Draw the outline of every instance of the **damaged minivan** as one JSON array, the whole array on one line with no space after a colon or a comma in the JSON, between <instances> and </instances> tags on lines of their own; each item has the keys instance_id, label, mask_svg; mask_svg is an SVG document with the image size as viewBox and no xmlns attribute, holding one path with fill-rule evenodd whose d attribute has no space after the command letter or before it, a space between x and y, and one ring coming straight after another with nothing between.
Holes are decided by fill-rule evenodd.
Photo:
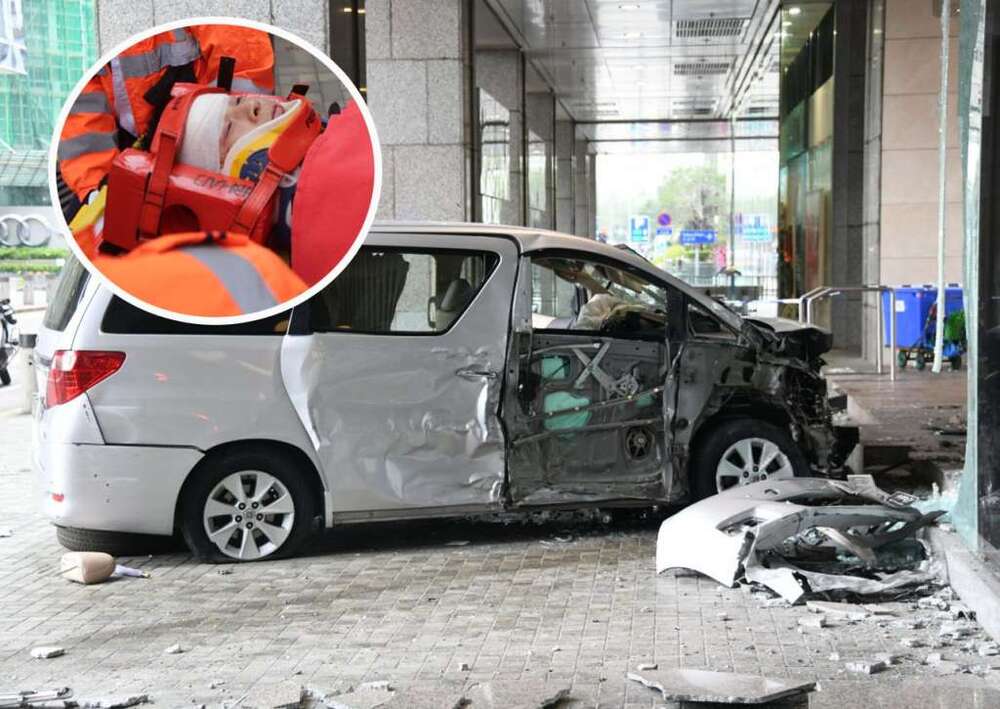
<instances>
[{"instance_id":1,"label":"damaged minivan","mask_svg":"<svg viewBox=\"0 0 1000 709\"><path fill-rule=\"evenodd\" d=\"M832 346L828 332L786 321L744 318L630 252L586 239L528 229L467 224L377 224L348 268L318 295L289 312L248 324L209 327L166 320L137 309L94 282L77 262L69 263L39 335L35 358L40 395L36 411L36 456L46 509L65 547L120 552L153 535L181 534L197 557L214 560L252 560L289 555L318 527L381 520L589 506L644 506L691 501L728 488L768 479L841 473L857 432L834 426L820 357Z\"/></svg>"}]
</instances>

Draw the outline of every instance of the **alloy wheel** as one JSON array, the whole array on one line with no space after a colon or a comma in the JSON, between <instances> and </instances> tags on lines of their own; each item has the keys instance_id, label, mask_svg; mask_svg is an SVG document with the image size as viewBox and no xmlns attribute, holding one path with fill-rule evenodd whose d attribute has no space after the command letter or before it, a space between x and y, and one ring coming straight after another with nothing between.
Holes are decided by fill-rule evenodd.
<instances>
[{"instance_id":1,"label":"alloy wheel","mask_svg":"<svg viewBox=\"0 0 1000 709\"><path fill-rule=\"evenodd\" d=\"M746 485L764 480L788 478L794 477L794 469L788 457L783 453L778 445L768 439L751 437L737 441L728 447L720 459L716 471L716 487L719 492L738 485Z\"/></svg>"},{"instance_id":2,"label":"alloy wheel","mask_svg":"<svg viewBox=\"0 0 1000 709\"><path fill-rule=\"evenodd\" d=\"M252 560L269 556L278 550L291 534L295 518L295 503L287 487L275 477L262 471L242 471L226 476L216 485L206 499L203 511L203 523L208 538L224 555L237 560Z\"/></svg>"}]
</instances>

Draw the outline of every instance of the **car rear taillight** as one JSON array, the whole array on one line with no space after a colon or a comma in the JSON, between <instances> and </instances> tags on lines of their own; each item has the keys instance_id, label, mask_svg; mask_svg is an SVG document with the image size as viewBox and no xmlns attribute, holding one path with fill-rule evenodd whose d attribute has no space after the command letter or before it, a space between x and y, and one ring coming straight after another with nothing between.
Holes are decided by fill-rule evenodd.
<instances>
[{"instance_id":1,"label":"car rear taillight","mask_svg":"<svg viewBox=\"0 0 1000 709\"><path fill-rule=\"evenodd\" d=\"M120 369L125 359L125 353L111 351L65 350L59 350L54 353L48 377L45 404L50 407L65 403L75 398L116 372Z\"/></svg>"}]
</instances>

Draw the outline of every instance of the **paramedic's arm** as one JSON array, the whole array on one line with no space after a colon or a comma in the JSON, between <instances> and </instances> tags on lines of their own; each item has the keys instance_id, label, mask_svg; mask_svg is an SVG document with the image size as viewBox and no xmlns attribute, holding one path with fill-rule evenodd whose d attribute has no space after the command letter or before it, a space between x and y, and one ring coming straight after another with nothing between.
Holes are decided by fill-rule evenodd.
<instances>
[{"instance_id":1,"label":"paramedic's arm","mask_svg":"<svg viewBox=\"0 0 1000 709\"><path fill-rule=\"evenodd\" d=\"M116 136L117 125L110 102L102 87L98 76L94 76L87 84L74 103L63 127L57 154L60 171L65 182L81 201L85 201L88 194L97 187L109 172L113 160L118 153Z\"/></svg>"}]
</instances>

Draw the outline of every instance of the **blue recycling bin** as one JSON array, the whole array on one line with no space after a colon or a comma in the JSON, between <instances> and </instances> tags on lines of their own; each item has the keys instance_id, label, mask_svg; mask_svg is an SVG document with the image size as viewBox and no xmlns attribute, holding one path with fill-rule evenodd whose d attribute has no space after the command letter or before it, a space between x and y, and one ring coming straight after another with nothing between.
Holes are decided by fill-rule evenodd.
<instances>
[{"instance_id":1,"label":"blue recycling bin","mask_svg":"<svg viewBox=\"0 0 1000 709\"><path fill-rule=\"evenodd\" d=\"M937 299L937 288L933 285L924 285L914 286L905 284L896 288L896 341L898 347L909 348L923 343L925 325L931 309ZM945 315L963 309L963 288L955 283L946 285L945 294ZM886 344L891 347L890 332L890 315L891 301L889 292L883 292L883 322Z\"/></svg>"}]
</instances>

